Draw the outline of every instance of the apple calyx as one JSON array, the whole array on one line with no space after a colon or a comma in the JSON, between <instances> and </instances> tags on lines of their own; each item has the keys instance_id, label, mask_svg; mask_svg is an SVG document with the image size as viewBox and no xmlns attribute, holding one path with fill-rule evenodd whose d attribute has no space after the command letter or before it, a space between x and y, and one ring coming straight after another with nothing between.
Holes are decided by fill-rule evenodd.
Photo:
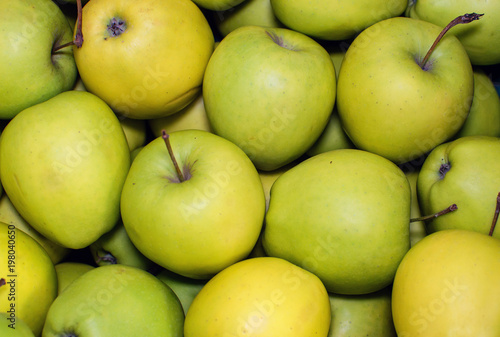
<instances>
[{"instance_id":1,"label":"apple calyx","mask_svg":"<svg viewBox=\"0 0 500 337\"><path fill-rule=\"evenodd\" d=\"M106 253L102 256L99 256L99 254L97 254L96 263L98 264L101 262L105 262L111 264L117 264L118 262L116 258L111 253L107 252L104 252Z\"/></svg>"},{"instance_id":2,"label":"apple calyx","mask_svg":"<svg viewBox=\"0 0 500 337\"><path fill-rule=\"evenodd\" d=\"M491 227L490 226L489 236L492 236L496 226L498 219L500 211L500 191L497 196L496 206L495 210Z\"/></svg>"},{"instance_id":3,"label":"apple calyx","mask_svg":"<svg viewBox=\"0 0 500 337\"><path fill-rule=\"evenodd\" d=\"M77 19L76 23L77 25L74 38L73 41L60 45L59 46L56 42L54 45L52 49L52 55L54 54L61 49L62 49L69 46L74 45L78 48L80 48L83 44L82 22L82 7L81 0L76 0L77 6Z\"/></svg>"},{"instance_id":4,"label":"apple calyx","mask_svg":"<svg viewBox=\"0 0 500 337\"><path fill-rule=\"evenodd\" d=\"M127 27L125 21L121 19L113 17L107 26L107 30L110 36L112 37L116 37L124 33Z\"/></svg>"},{"instance_id":5,"label":"apple calyx","mask_svg":"<svg viewBox=\"0 0 500 337\"><path fill-rule=\"evenodd\" d=\"M169 134L167 134L165 130L162 130L162 138L163 138L167 148L168 152L176 171L177 179L174 180L170 179L173 183L174 182L180 183L185 181L186 179L179 166L173 152L169 138Z\"/></svg>"},{"instance_id":6,"label":"apple calyx","mask_svg":"<svg viewBox=\"0 0 500 337\"><path fill-rule=\"evenodd\" d=\"M0 278L0 287L6 285L6 281L5 278Z\"/></svg>"},{"instance_id":7,"label":"apple calyx","mask_svg":"<svg viewBox=\"0 0 500 337\"><path fill-rule=\"evenodd\" d=\"M428 70L429 68L427 65L430 55L436 47L439 42L443 37L446 33L449 30L453 27L458 24L464 24L469 23L476 20L479 20L484 14L470 13L459 16L453 20L443 29L434 42L421 62L419 62L420 67L424 70Z\"/></svg>"},{"instance_id":8,"label":"apple calyx","mask_svg":"<svg viewBox=\"0 0 500 337\"><path fill-rule=\"evenodd\" d=\"M434 214L429 215L410 219L410 224L411 222L426 221L431 220L438 217L457 210L458 208L459 207L455 204L453 204L441 211Z\"/></svg>"}]
</instances>

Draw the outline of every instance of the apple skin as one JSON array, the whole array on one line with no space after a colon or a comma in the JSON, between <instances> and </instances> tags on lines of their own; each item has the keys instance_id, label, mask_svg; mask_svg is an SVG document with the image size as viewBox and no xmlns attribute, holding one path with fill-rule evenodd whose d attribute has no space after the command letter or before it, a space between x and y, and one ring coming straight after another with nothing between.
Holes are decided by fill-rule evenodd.
<instances>
[{"instance_id":1,"label":"apple skin","mask_svg":"<svg viewBox=\"0 0 500 337\"><path fill-rule=\"evenodd\" d=\"M0 222L0 259L6 262L0 263L0 275L7 283L0 287L0 311L11 315L10 310L29 326L35 336L39 336L42 330L48 310L57 295L57 277L54 265L46 252L32 237L20 230L15 229L15 226ZM7 261L14 261L14 263L7 263Z\"/></svg>"},{"instance_id":2,"label":"apple skin","mask_svg":"<svg viewBox=\"0 0 500 337\"><path fill-rule=\"evenodd\" d=\"M130 151L132 151L146 144L147 137L147 132L146 134L147 126L147 122L144 120L126 118L122 116L118 116L121 125L127 140L128 145Z\"/></svg>"},{"instance_id":3,"label":"apple skin","mask_svg":"<svg viewBox=\"0 0 500 337\"><path fill-rule=\"evenodd\" d=\"M267 337L281 336L294 337L327 336L331 318L329 298L326 289L317 276L285 260L272 257L257 257L235 263L214 276L200 291L193 301L186 315L184 330L184 337L242 336L249 335Z\"/></svg>"},{"instance_id":4,"label":"apple skin","mask_svg":"<svg viewBox=\"0 0 500 337\"><path fill-rule=\"evenodd\" d=\"M431 0L420 0L416 1L411 1L407 10L407 16L423 20L445 27L449 22L457 17L466 13L474 13L485 14L480 20L464 25L458 25L449 31L456 36L457 36L466 49L471 61L475 65L492 65L500 63L500 49L496 46L500 45L500 3L496 1L454 0L435 1Z\"/></svg>"},{"instance_id":5,"label":"apple skin","mask_svg":"<svg viewBox=\"0 0 500 337\"><path fill-rule=\"evenodd\" d=\"M346 2L325 0L321 0L313 2L306 0L298 0L294 1L284 0L271 0L272 7L277 18L285 25L293 30L301 32L317 39L328 40L343 40L351 38L366 28L381 20L397 16L403 14L407 6L407 0L395 0L391 1L375 0L369 0Z\"/></svg>"},{"instance_id":6,"label":"apple skin","mask_svg":"<svg viewBox=\"0 0 500 337\"><path fill-rule=\"evenodd\" d=\"M231 141L243 149L259 170L274 170L300 157L317 139L325 127L334 105L336 92L335 69L327 51L318 43L303 34L285 28L267 28L256 26L244 26L233 31L223 39L215 50L207 66L203 84L203 95L208 118L215 133Z\"/></svg>"},{"instance_id":7,"label":"apple skin","mask_svg":"<svg viewBox=\"0 0 500 337\"><path fill-rule=\"evenodd\" d=\"M89 271L95 268L95 266L84 263L78 262L69 261L65 261L57 264L55 266L57 277L58 283L57 281L58 287L58 295L62 293L66 287L79 277Z\"/></svg>"},{"instance_id":8,"label":"apple skin","mask_svg":"<svg viewBox=\"0 0 500 337\"><path fill-rule=\"evenodd\" d=\"M0 102L0 119L11 119L21 111L31 106L44 101L64 91L71 89L77 77L77 69L71 48L60 49L56 54L51 54L54 44L59 45L72 41L72 29L60 8L51 0L23 0L10 3L5 1L0 4L0 10L2 17L0 25L0 71L2 78L0 85L0 90L2 98Z\"/></svg>"},{"instance_id":9,"label":"apple skin","mask_svg":"<svg viewBox=\"0 0 500 337\"><path fill-rule=\"evenodd\" d=\"M90 93L82 91L66 91L48 100L26 109L14 117L2 132L0 146L0 171L3 186L12 203L21 216L37 231L50 240L64 247L75 249L87 247L115 225L120 215L119 205L121 190L130 166L130 153L126 139L116 115L101 99Z\"/></svg>"},{"instance_id":10,"label":"apple skin","mask_svg":"<svg viewBox=\"0 0 500 337\"><path fill-rule=\"evenodd\" d=\"M207 9L213 11L221 11L230 9L238 5L243 2L249 0L194 0L193 2L200 7L204 9Z\"/></svg>"},{"instance_id":11,"label":"apple skin","mask_svg":"<svg viewBox=\"0 0 500 337\"><path fill-rule=\"evenodd\" d=\"M471 107L469 113L465 122L454 138L458 138L466 136L474 136L478 135L487 136L500 137L500 98L491 79L482 68L474 67L474 94Z\"/></svg>"},{"instance_id":12,"label":"apple skin","mask_svg":"<svg viewBox=\"0 0 500 337\"><path fill-rule=\"evenodd\" d=\"M371 293L363 295L342 295L330 293L329 296L331 305L332 319L328 337L370 336L373 337L397 337L396 334L392 317L391 304L391 297L392 287L390 286L381 290Z\"/></svg>"},{"instance_id":13,"label":"apple skin","mask_svg":"<svg viewBox=\"0 0 500 337\"><path fill-rule=\"evenodd\" d=\"M82 29L84 40L81 48L74 47L74 55L80 76L87 90L95 94L108 103L115 112L130 118L141 119L159 118L175 113L190 103L200 93L205 67L214 49L214 37L210 26L201 10L190 0L174 0L170 1L152 0L139 1L129 0L94 0L87 3L83 9ZM125 32L116 36L109 35L107 25L119 19L126 24Z\"/></svg>"},{"instance_id":14,"label":"apple skin","mask_svg":"<svg viewBox=\"0 0 500 337\"><path fill-rule=\"evenodd\" d=\"M272 185L269 209L266 214L263 241L263 246L267 255L283 258L316 274L322 280L329 292L356 295L369 293L382 289L391 283L398 265L410 246L409 231L410 201L411 195L409 183L404 173L395 164L380 156L369 152L353 149L343 149L322 153L305 160L281 175Z\"/></svg>"},{"instance_id":15,"label":"apple skin","mask_svg":"<svg viewBox=\"0 0 500 337\"><path fill-rule=\"evenodd\" d=\"M43 337L77 336L81 337L104 336L164 336L181 337L183 328L184 316L181 305L177 297L169 287L154 276L140 269L129 266L117 265L109 265L95 268L85 273L72 282L54 301L49 310L43 332Z\"/></svg>"},{"instance_id":16,"label":"apple skin","mask_svg":"<svg viewBox=\"0 0 500 337\"><path fill-rule=\"evenodd\" d=\"M3 322L0 325L0 335L3 337L36 337L30 328L23 320L18 317L12 319L15 320L15 324L11 323L9 314L2 312L0 314L0 320Z\"/></svg>"},{"instance_id":17,"label":"apple skin","mask_svg":"<svg viewBox=\"0 0 500 337\"><path fill-rule=\"evenodd\" d=\"M496 205L497 196L500 191L500 138L484 136L471 136L460 138L451 142L442 144L434 149L428 156L422 166L417 181L417 192L421 209L424 214L434 214L454 204L459 208L455 211L438 217L426 223L428 233L446 229L466 229L488 234L490 230ZM495 238L500 238L500 229L492 233Z\"/></svg>"},{"instance_id":18,"label":"apple skin","mask_svg":"<svg viewBox=\"0 0 500 337\"><path fill-rule=\"evenodd\" d=\"M184 174L189 178L180 183L163 139L159 137L147 144L138 154L132 164L122 191L121 204L122 221L133 244L149 259L161 266L183 276L199 279L209 278L221 270L247 256L255 244L262 227L265 210L265 198L262 185L256 168L242 150L228 140L209 132L198 130L184 130L171 133L169 137L174 156Z\"/></svg>"},{"instance_id":19,"label":"apple skin","mask_svg":"<svg viewBox=\"0 0 500 337\"><path fill-rule=\"evenodd\" d=\"M357 148L379 154L399 164L416 159L452 137L462 126L470 109L473 93L473 71L466 51L455 36L446 34L431 55L428 63L429 69L424 71L416 61L422 59L441 31L440 27L424 21L403 17L386 19L364 30L351 44L343 60L338 79L337 107L344 130Z\"/></svg>"},{"instance_id":20,"label":"apple skin","mask_svg":"<svg viewBox=\"0 0 500 337\"><path fill-rule=\"evenodd\" d=\"M471 336L494 337L500 335L500 325L498 319L500 315L500 250L500 240L475 232L457 229L455 230L446 230L430 234L413 246L402 261L398 269L393 283L392 302L393 320L399 337L462 337Z\"/></svg>"}]
</instances>

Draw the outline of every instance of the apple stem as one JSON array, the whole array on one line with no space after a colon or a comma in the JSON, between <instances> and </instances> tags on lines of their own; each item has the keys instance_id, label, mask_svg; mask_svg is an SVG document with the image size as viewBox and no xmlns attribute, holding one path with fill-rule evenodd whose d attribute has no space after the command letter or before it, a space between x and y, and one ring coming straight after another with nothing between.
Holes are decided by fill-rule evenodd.
<instances>
[{"instance_id":1,"label":"apple stem","mask_svg":"<svg viewBox=\"0 0 500 337\"><path fill-rule=\"evenodd\" d=\"M458 208L456 204L452 204L452 205L441 211L434 214L420 217L410 219L410 222L426 221L431 220L440 216L457 210Z\"/></svg>"},{"instance_id":2,"label":"apple stem","mask_svg":"<svg viewBox=\"0 0 500 337\"><path fill-rule=\"evenodd\" d=\"M495 211L491 227L490 226L489 236L492 236L496 226L498 219L500 211L500 191L497 196L496 208Z\"/></svg>"},{"instance_id":3,"label":"apple stem","mask_svg":"<svg viewBox=\"0 0 500 337\"><path fill-rule=\"evenodd\" d=\"M169 134L166 133L165 130L162 130L162 137L164 140L168 150L171 159L175 168L178 178L181 182L185 181L185 179L180 169L173 152L169 138Z\"/></svg>"},{"instance_id":4,"label":"apple stem","mask_svg":"<svg viewBox=\"0 0 500 337\"><path fill-rule=\"evenodd\" d=\"M450 22L441 32L436 39L433 44L428 51L421 63L421 68L425 70L426 68L426 64L431 54L436 47L439 42L443 37L446 33L449 30L453 27L458 24L464 24L469 23L476 20L479 20L484 14L470 13L459 16Z\"/></svg>"},{"instance_id":5,"label":"apple stem","mask_svg":"<svg viewBox=\"0 0 500 337\"><path fill-rule=\"evenodd\" d=\"M77 25L74 40L64 44L57 46L55 45L52 50L52 54L53 54L62 49L69 46L74 45L78 48L80 48L83 44L82 22L82 7L81 0L76 0L77 6Z\"/></svg>"},{"instance_id":6,"label":"apple stem","mask_svg":"<svg viewBox=\"0 0 500 337\"><path fill-rule=\"evenodd\" d=\"M6 285L6 281L5 278L0 278L0 287L4 285Z\"/></svg>"}]
</instances>

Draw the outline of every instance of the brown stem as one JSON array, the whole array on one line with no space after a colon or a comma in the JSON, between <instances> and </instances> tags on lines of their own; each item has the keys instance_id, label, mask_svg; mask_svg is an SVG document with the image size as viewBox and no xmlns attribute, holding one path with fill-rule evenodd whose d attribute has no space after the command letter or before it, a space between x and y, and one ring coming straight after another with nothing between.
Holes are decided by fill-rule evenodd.
<instances>
[{"instance_id":1,"label":"brown stem","mask_svg":"<svg viewBox=\"0 0 500 337\"><path fill-rule=\"evenodd\" d=\"M166 130L162 130L162 137L164 140L168 150L171 159L175 168L177 175L177 176L180 181L181 182L185 181L185 179L180 169L175 157L169 140L169 135L164 131Z\"/></svg>"},{"instance_id":2,"label":"brown stem","mask_svg":"<svg viewBox=\"0 0 500 337\"><path fill-rule=\"evenodd\" d=\"M479 20L484 14L469 13L459 16L450 22L441 32L436 39L433 44L430 48L422 61L420 65L422 69L426 69L426 64L431 54L436 47L439 42L443 37L446 33L449 30L453 27L458 24L464 24L469 23L476 20Z\"/></svg>"},{"instance_id":3,"label":"brown stem","mask_svg":"<svg viewBox=\"0 0 500 337\"><path fill-rule=\"evenodd\" d=\"M496 226L498 219L500 211L500 191L497 196L496 208L495 211L491 227L490 226L489 236L492 236Z\"/></svg>"},{"instance_id":4,"label":"brown stem","mask_svg":"<svg viewBox=\"0 0 500 337\"><path fill-rule=\"evenodd\" d=\"M6 285L6 281L5 278L0 278L0 287L4 285Z\"/></svg>"},{"instance_id":5,"label":"brown stem","mask_svg":"<svg viewBox=\"0 0 500 337\"><path fill-rule=\"evenodd\" d=\"M52 50L52 55L61 49L62 49L69 46L74 45L78 48L82 47L83 42L82 23L82 7L81 0L77 0L77 25L74 40L64 44L58 46L54 46Z\"/></svg>"},{"instance_id":6,"label":"brown stem","mask_svg":"<svg viewBox=\"0 0 500 337\"><path fill-rule=\"evenodd\" d=\"M456 204L452 204L452 205L445 209L437 213L430 215L410 219L410 222L426 221L431 220L440 216L457 210L458 208Z\"/></svg>"}]
</instances>

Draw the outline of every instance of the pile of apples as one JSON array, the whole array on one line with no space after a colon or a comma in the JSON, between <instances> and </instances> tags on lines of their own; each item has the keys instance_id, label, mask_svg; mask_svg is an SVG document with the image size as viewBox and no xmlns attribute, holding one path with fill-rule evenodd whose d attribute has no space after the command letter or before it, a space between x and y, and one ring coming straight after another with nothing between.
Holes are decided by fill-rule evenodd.
<instances>
[{"instance_id":1,"label":"pile of apples","mask_svg":"<svg viewBox=\"0 0 500 337\"><path fill-rule=\"evenodd\" d=\"M0 336L52 337L165 336L207 337L278 336L294 337L383 336L467 336L498 337L500 333L500 228L496 228L500 209L500 98L496 84L500 79L500 6L499 2L408 0L307 1L303 0L0 0L0 193Z\"/></svg>"}]
</instances>

